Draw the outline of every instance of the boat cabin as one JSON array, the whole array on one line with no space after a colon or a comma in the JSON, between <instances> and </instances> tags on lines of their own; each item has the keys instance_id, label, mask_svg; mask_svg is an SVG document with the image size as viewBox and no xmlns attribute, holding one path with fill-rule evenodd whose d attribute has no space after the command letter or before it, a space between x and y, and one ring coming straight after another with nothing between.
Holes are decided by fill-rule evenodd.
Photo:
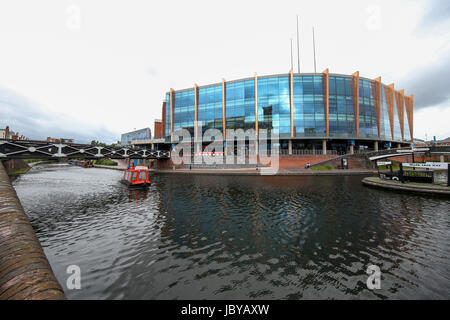
<instances>
[{"instance_id":1,"label":"boat cabin","mask_svg":"<svg viewBox=\"0 0 450 320\"><path fill-rule=\"evenodd\" d=\"M149 186L151 183L149 176L148 168L143 166L135 166L125 170L121 182L129 186Z\"/></svg>"}]
</instances>

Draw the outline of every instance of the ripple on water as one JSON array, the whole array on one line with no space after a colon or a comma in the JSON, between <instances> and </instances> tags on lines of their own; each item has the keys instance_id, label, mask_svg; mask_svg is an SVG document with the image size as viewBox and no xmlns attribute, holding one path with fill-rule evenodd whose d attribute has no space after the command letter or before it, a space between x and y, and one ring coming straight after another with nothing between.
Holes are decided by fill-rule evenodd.
<instances>
[{"instance_id":1,"label":"ripple on water","mask_svg":"<svg viewBox=\"0 0 450 320\"><path fill-rule=\"evenodd\" d=\"M82 291L66 291L69 298L116 299L233 299L264 299L335 298L342 299L431 298L448 299L450 295L449 243L450 203L448 199L400 194L362 187L359 177L241 177L158 175L152 177L153 185L147 190L130 190L119 183L121 172L94 168L88 169L63 165L42 165L34 168L14 182L16 190L60 282L65 283L67 265L78 264L82 271ZM382 290L375 292L366 288L366 269L369 264L377 264L382 270Z\"/></svg>"}]
</instances>

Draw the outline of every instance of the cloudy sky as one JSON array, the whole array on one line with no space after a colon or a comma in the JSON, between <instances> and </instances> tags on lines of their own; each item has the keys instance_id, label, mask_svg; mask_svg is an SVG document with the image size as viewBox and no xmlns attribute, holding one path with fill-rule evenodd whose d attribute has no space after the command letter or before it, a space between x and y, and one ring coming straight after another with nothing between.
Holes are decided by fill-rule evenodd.
<instances>
[{"instance_id":1,"label":"cloudy sky","mask_svg":"<svg viewBox=\"0 0 450 320\"><path fill-rule=\"evenodd\" d=\"M221 1L75 0L1 0L0 8L0 128L6 125L32 138L71 137L82 143L93 139L109 142L117 141L121 133L144 127L153 127L153 120L161 117L161 108L165 93L170 88L180 89L200 85L251 76L256 72L261 75L288 72L290 68L290 38L296 38L296 13L300 16L301 72L314 72L311 28L315 26L317 67L318 73L328 67L332 73L350 74L358 70L363 77L373 78L381 76L384 84L394 83L396 89L405 89L405 94L415 94L415 137L422 138L436 136L441 140L450 136L450 1L391 0L383 1L267 1L233 0Z\"/></svg>"}]
</instances>

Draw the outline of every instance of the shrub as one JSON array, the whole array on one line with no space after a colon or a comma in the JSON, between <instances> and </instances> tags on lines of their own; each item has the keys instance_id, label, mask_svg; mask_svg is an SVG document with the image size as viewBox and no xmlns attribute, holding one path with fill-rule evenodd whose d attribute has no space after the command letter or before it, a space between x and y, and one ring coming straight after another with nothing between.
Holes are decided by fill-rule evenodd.
<instances>
[{"instance_id":1,"label":"shrub","mask_svg":"<svg viewBox=\"0 0 450 320\"><path fill-rule=\"evenodd\" d=\"M95 163L101 165L116 166L118 165L117 162L111 160L105 159L98 159L100 160L95 160Z\"/></svg>"},{"instance_id":2,"label":"shrub","mask_svg":"<svg viewBox=\"0 0 450 320\"><path fill-rule=\"evenodd\" d=\"M31 163L43 161L47 161L44 159L25 159L24 162L27 163Z\"/></svg>"},{"instance_id":3,"label":"shrub","mask_svg":"<svg viewBox=\"0 0 450 320\"><path fill-rule=\"evenodd\" d=\"M334 168L330 165L325 165L327 166L323 166L311 167L312 170L333 170Z\"/></svg>"}]
</instances>

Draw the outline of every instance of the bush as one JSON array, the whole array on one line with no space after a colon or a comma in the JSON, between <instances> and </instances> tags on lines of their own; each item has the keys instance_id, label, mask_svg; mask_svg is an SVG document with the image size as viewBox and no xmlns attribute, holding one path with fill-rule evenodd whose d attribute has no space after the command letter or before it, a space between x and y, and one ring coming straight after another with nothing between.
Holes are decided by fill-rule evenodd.
<instances>
[{"instance_id":1,"label":"bush","mask_svg":"<svg viewBox=\"0 0 450 320\"><path fill-rule=\"evenodd\" d=\"M100 160L95 160L94 163L99 165L116 166L118 165L118 163L114 161L106 159L98 159Z\"/></svg>"},{"instance_id":2,"label":"bush","mask_svg":"<svg viewBox=\"0 0 450 320\"><path fill-rule=\"evenodd\" d=\"M23 174L29 171L31 169L29 168L20 168L22 169L18 169L8 173L9 176L17 176L21 174Z\"/></svg>"},{"instance_id":3,"label":"bush","mask_svg":"<svg viewBox=\"0 0 450 320\"><path fill-rule=\"evenodd\" d=\"M383 166L378 166L378 169L381 170L390 170L390 166L388 165L381 165ZM394 163L392 166L392 169L395 170L399 170L400 168L399 164L398 163Z\"/></svg>"},{"instance_id":4,"label":"bush","mask_svg":"<svg viewBox=\"0 0 450 320\"><path fill-rule=\"evenodd\" d=\"M44 159L25 159L24 162L27 163L31 163L43 161L47 161Z\"/></svg>"},{"instance_id":5,"label":"bush","mask_svg":"<svg viewBox=\"0 0 450 320\"><path fill-rule=\"evenodd\" d=\"M325 165L327 166L323 166L311 167L312 170L332 170L334 169L333 166L329 165Z\"/></svg>"}]
</instances>

